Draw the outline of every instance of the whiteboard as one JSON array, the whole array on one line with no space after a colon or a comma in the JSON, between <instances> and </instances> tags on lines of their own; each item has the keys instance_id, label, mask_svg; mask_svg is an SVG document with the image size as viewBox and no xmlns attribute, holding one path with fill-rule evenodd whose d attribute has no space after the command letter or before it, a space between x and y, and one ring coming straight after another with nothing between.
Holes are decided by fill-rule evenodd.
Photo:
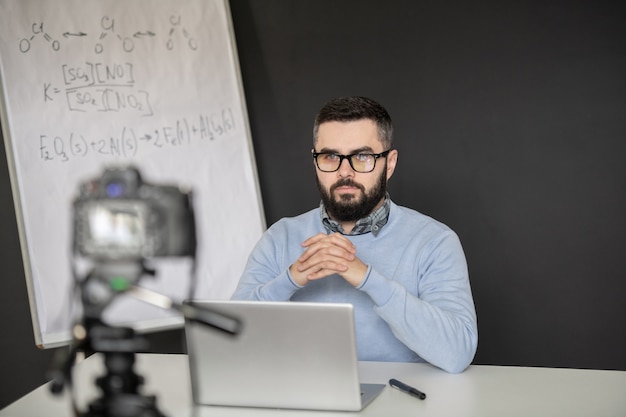
<instances>
[{"instance_id":1,"label":"whiteboard","mask_svg":"<svg viewBox=\"0 0 626 417\"><path fill-rule=\"evenodd\" d=\"M107 166L132 164L138 167L143 179L149 183L190 186L193 191L198 240L196 297L225 299L233 293L249 253L266 227L262 206L229 8L226 0L65 0L61 2L44 0L0 0L0 64L3 131L17 216L36 344L43 348L68 343L76 312L72 302L71 249L72 201L81 182L98 177ZM142 331L181 326L182 319L177 315L123 295L106 310L104 318L114 324L129 324ZM182 258L159 259L156 277L141 279L140 285L181 301L190 285L191 262Z\"/></svg>"}]
</instances>

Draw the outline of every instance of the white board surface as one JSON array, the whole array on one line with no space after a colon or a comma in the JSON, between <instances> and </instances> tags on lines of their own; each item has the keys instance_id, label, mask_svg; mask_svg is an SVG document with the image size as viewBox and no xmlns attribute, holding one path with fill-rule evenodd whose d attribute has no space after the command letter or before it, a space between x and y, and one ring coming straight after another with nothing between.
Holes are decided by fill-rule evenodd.
<instances>
[{"instance_id":1,"label":"white board surface","mask_svg":"<svg viewBox=\"0 0 626 417\"><path fill-rule=\"evenodd\" d=\"M233 292L248 255L265 228L257 176L228 3L224 0L0 0L0 69L2 92L2 125L19 228L36 343L42 347L52 347L70 341L69 331L73 322L71 259L71 204L81 182L99 176L107 166L134 164L148 183L189 186L193 189L198 239L196 297L225 299ZM183 322L178 315L124 296L106 310L105 319L147 330L178 326ZM185 298L190 281L190 263L177 258L158 263L157 278L144 278L139 284L178 300Z\"/></svg>"}]
</instances>

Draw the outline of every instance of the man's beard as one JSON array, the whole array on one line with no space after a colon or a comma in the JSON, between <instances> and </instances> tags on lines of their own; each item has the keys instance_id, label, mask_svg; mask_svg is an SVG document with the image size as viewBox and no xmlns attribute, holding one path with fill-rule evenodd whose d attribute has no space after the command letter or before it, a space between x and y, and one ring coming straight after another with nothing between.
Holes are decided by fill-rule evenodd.
<instances>
[{"instance_id":1,"label":"man's beard","mask_svg":"<svg viewBox=\"0 0 626 417\"><path fill-rule=\"evenodd\" d=\"M342 179L331 186L329 191L323 188L317 176L316 180L323 204L331 218L337 221L344 222L354 222L368 216L376 207L386 194L387 183L385 174L386 170L383 170L375 186L367 194L363 185L354 182L350 179ZM350 186L355 187L361 190L362 194L360 198L350 194L346 194L339 196L336 200L333 196L335 189L341 186Z\"/></svg>"}]
</instances>

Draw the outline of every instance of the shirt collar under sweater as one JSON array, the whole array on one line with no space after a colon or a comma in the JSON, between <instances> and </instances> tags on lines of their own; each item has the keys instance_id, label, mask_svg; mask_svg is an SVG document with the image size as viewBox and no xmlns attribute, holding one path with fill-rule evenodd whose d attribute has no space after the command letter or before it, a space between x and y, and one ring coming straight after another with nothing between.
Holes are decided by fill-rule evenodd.
<instances>
[{"instance_id":1,"label":"shirt collar under sweater","mask_svg":"<svg viewBox=\"0 0 626 417\"><path fill-rule=\"evenodd\" d=\"M375 237L379 233L383 226L387 223L389 215L391 203L388 192L387 192L383 205L366 217L358 220L354 227L348 235L359 235L371 232ZM328 233L338 232L345 235L346 234L343 228L338 222L331 219L328 214L322 201L320 204L320 214L322 222Z\"/></svg>"}]
</instances>

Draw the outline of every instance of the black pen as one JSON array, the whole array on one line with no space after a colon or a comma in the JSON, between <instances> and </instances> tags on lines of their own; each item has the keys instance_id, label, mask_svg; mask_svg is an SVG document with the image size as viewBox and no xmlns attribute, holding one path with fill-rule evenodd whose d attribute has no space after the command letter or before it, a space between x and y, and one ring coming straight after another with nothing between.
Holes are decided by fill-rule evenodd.
<instances>
[{"instance_id":1,"label":"black pen","mask_svg":"<svg viewBox=\"0 0 626 417\"><path fill-rule=\"evenodd\" d=\"M389 382L390 386L408 394L422 400L426 399L426 394L413 387L410 386L395 379L390 379Z\"/></svg>"}]
</instances>

